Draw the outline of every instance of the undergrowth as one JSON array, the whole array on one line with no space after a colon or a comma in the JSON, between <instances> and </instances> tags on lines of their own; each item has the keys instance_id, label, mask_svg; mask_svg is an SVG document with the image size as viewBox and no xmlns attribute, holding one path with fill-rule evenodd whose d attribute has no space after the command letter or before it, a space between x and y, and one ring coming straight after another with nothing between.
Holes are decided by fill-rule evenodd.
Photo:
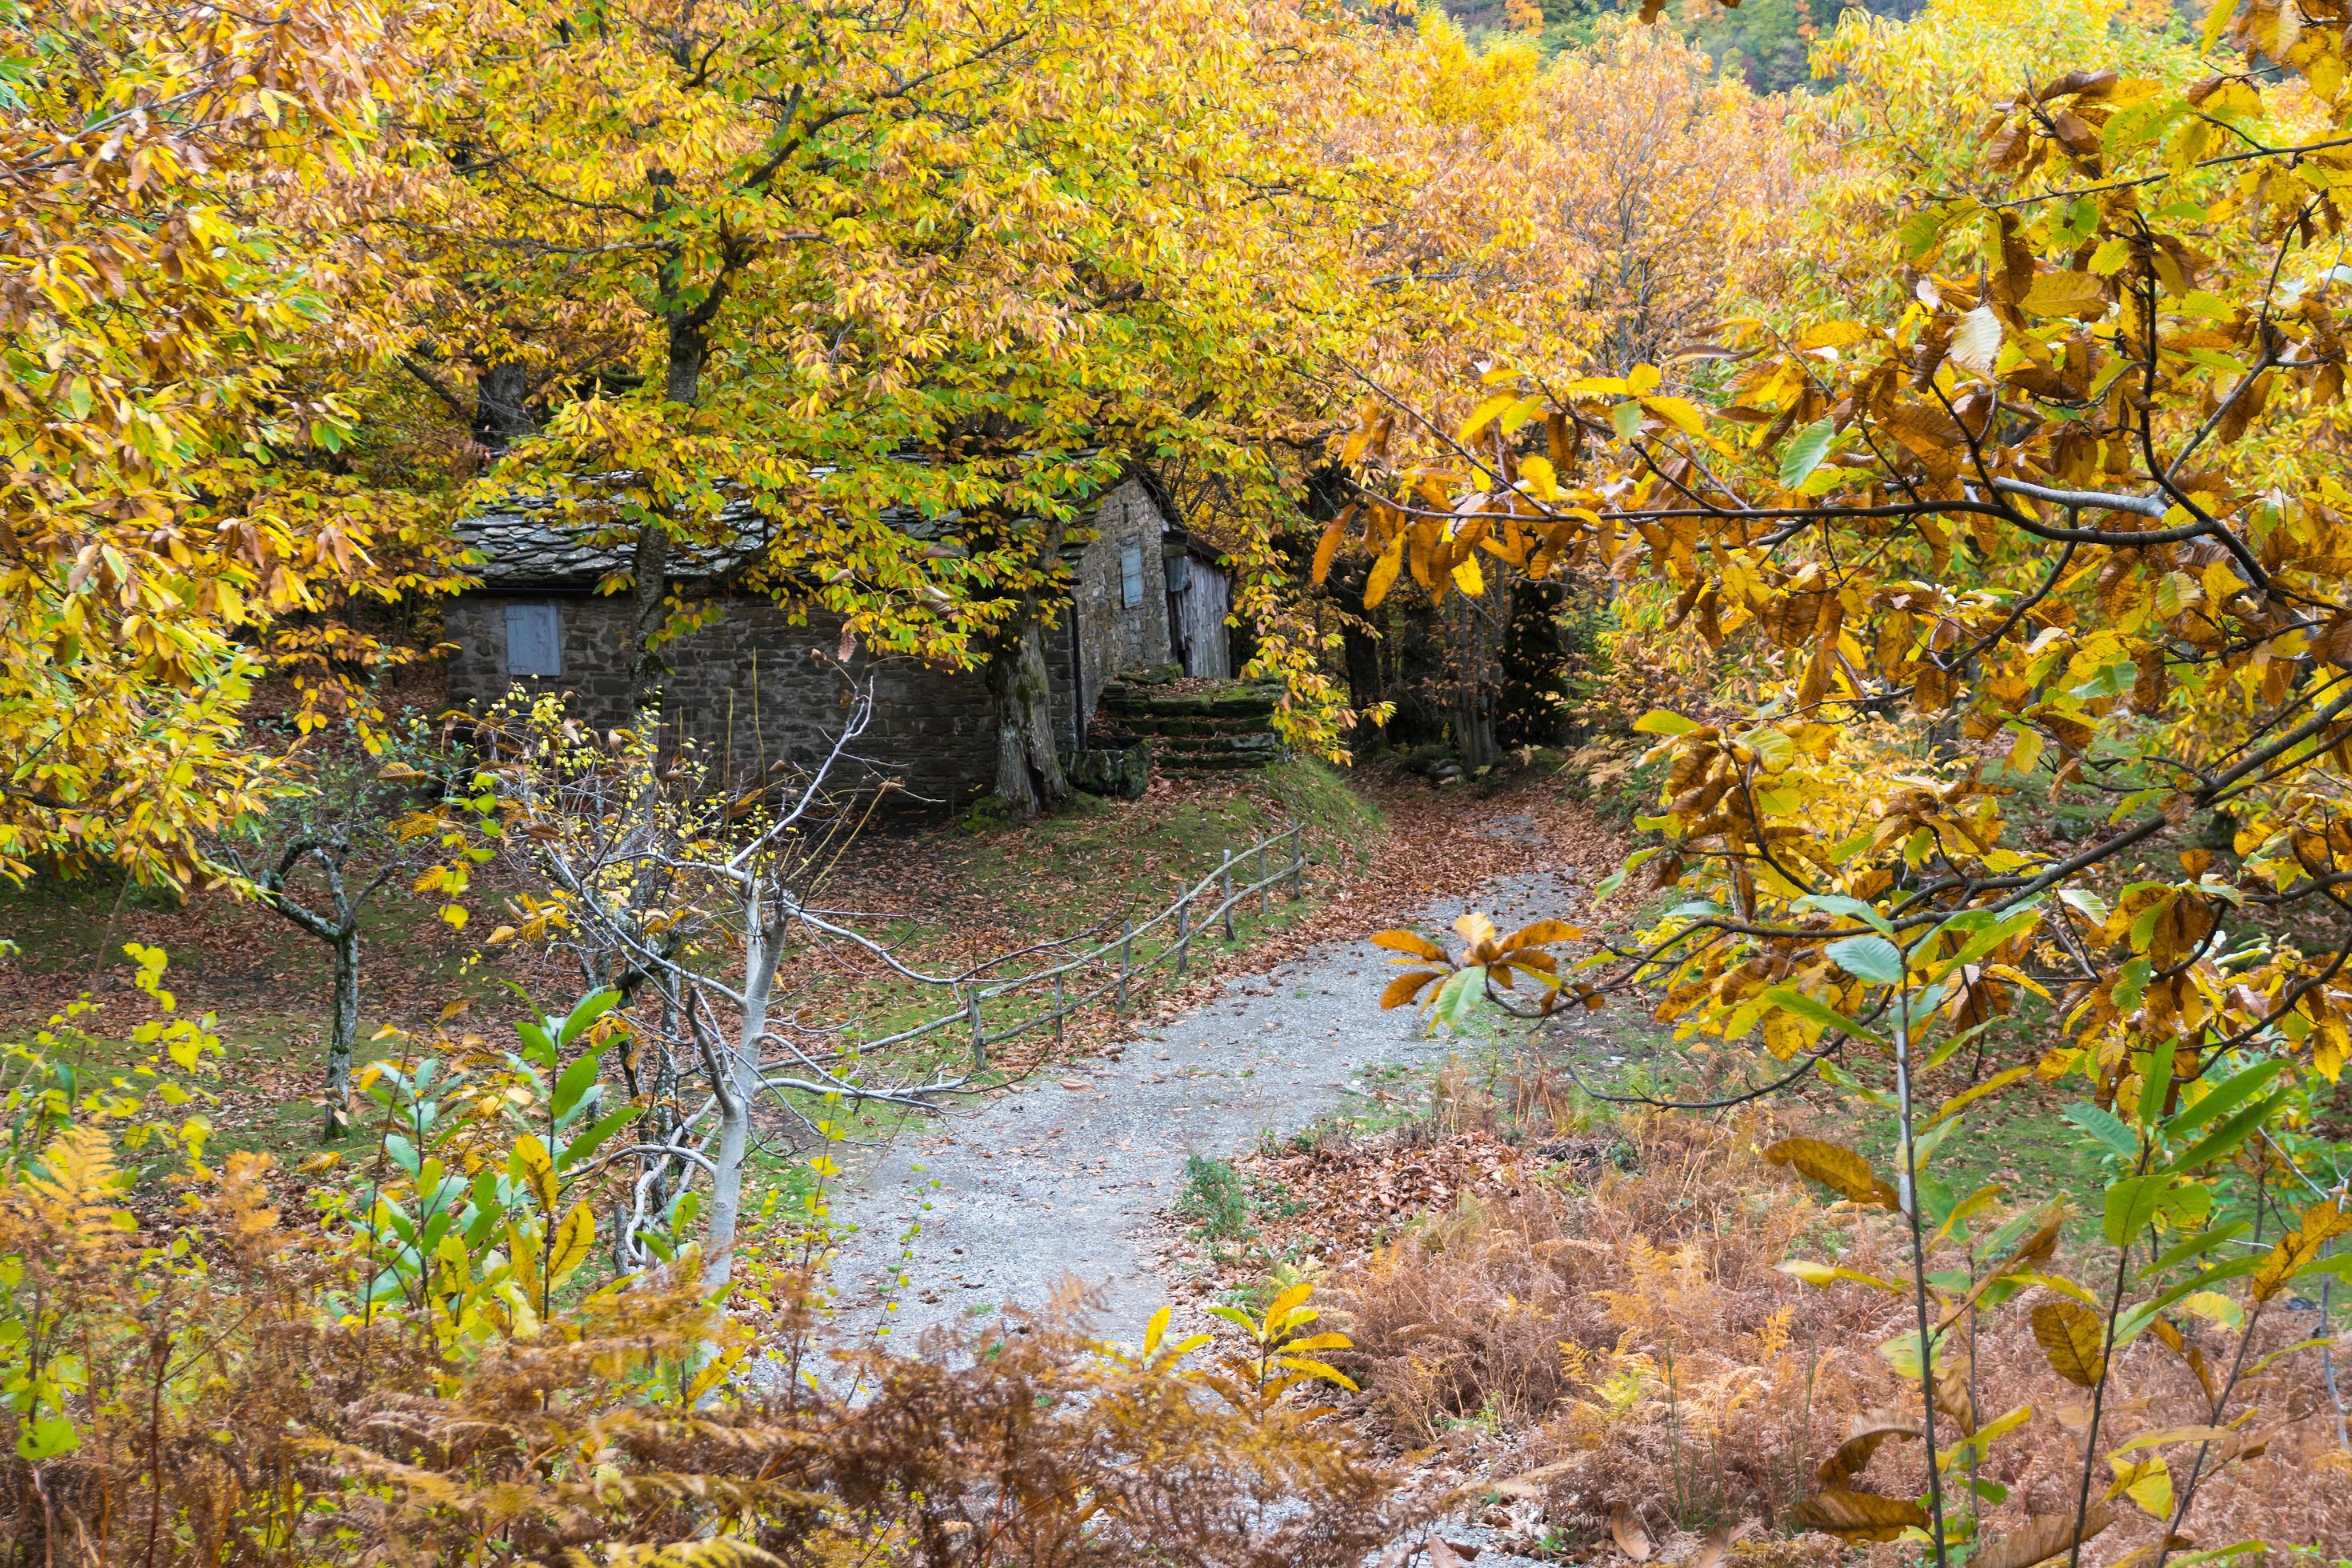
<instances>
[{"instance_id":1,"label":"undergrowth","mask_svg":"<svg viewBox=\"0 0 2352 1568\"><path fill-rule=\"evenodd\" d=\"M209 1163L204 1106L221 1053L214 1021L179 1016L160 954L142 949L139 984L154 1006L146 1060L104 1081L70 1071L83 1012L0 1050L0 1382L16 1413L16 1443L0 1456L0 1547L11 1563L87 1568L106 1564L613 1564L1231 1565L1353 1564L1396 1527L1384 1479L1284 1393L1329 1370L1299 1353L1347 1342L1307 1331L1303 1290L1253 1325L1249 1352L1196 1368L1202 1340L1171 1340L1161 1313L1134 1352L1095 1339L1075 1298L1024 1317L929 1335L909 1354L833 1335L821 1281L835 1237L819 1160L793 1202L772 1191L731 1260L731 1293L709 1288L686 1194L662 1212L654 1268L616 1272L604 1230L635 1169L596 1154L640 1110L601 1076L630 1029L607 992L536 1026L520 1055L474 1037L423 1042L368 1074L373 1148L344 1159L321 1152L293 1173L250 1152Z\"/></svg>"},{"instance_id":2,"label":"undergrowth","mask_svg":"<svg viewBox=\"0 0 2352 1568\"><path fill-rule=\"evenodd\" d=\"M1858 1548L1820 1533L1805 1508L1826 1489L1858 1487L1901 1499L1926 1485L1899 1366L1909 1303L1864 1281L1901 1271L1907 1239L1897 1219L1873 1206L1827 1199L1763 1157L1765 1148L1819 1120L1801 1105L1778 1113L1613 1112L1559 1083L1556 1066L1532 1047L1517 1055L1451 1061L1356 1122L1342 1119L1194 1179L1193 1211L1245 1216L1248 1265L1286 1255L1328 1282L1354 1350L1337 1360L1360 1384L1375 1426L1409 1458L1465 1480L1459 1494L1510 1550L1552 1561L1581 1561L1646 1535L1664 1562L1692 1557L1706 1531L1762 1529L1739 1550L1739 1562L1838 1561ZM1946 1398L1972 1423L2011 1435L1959 1466L1990 1534L2074 1505L2087 1400L2054 1373L2025 1314L1964 1317ZM2194 1521L2198 1544L2295 1543L2315 1562L2352 1552L2352 1474L2336 1458L2337 1409L2315 1356L2264 1366L2259 1436L2235 1467L2208 1479ZM2118 1440L2196 1428L2201 1393L2188 1362L2152 1338L2121 1351L2105 1415ZM2196 1299L2182 1320L2188 1342L2226 1354L2228 1301ZM2248 1365L2324 1328L2305 1302L2257 1333ZM2154 1540L2152 1520L2118 1514L2092 1562L2113 1563ZM1965 1282L1982 1260L1955 1242L1935 1260ZM2095 1244L2068 1232L2050 1267ZM1301 1212L1285 1218L1262 1199L1274 1193ZM1851 1270L1822 1289L1823 1269Z\"/></svg>"},{"instance_id":3,"label":"undergrowth","mask_svg":"<svg viewBox=\"0 0 2352 1568\"><path fill-rule=\"evenodd\" d=\"M1701 1532L1753 1520L1791 1541L1807 1537L1800 1506L1817 1490L1873 1464L1870 1485L1898 1497L1925 1485L1916 1445L1848 1442L1878 1428L1900 1434L1906 1386L1885 1348L1901 1345L1907 1304L1856 1283L1816 1289L1782 1268L1790 1257L1817 1258L1863 1277L1899 1270L1904 1237L1887 1217L1844 1202L1824 1205L1760 1158L1759 1148L1783 1130L1760 1114L1719 1118L1643 1112L1614 1124L1622 1154L1536 1165L1508 1197L1465 1192L1337 1275L1354 1352L1343 1363L1403 1442L1445 1455L1455 1468L1523 1479L1485 1493L1522 1552L1542 1543L1580 1557L1631 1516L1655 1531ZM2297 1542L2324 1556L2352 1552L2352 1474L2332 1458L2337 1415L2314 1358L2287 1356L2265 1372L2263 1449L2207 1485L2197 1539ZM2048 1430L2026 1427L1970 1469L1989 1526L2073 1506L2087 1402L2053 1373L2032 1329L2021 1317L1986 1317L1969 1337L1965 1399L1978 1420L2028 1407L2057 1415ZM2200 1403L2188 1364L2151 1340L2122 1352L2105 1415L2127 1433L2177 1427ZM2312 1311L2265 1329L2253 1348L2264 1354L2323 1329ZM2114 1527L2120 1550L2154 1539L2145 1520Z\"/></svg>"}]
</instances>

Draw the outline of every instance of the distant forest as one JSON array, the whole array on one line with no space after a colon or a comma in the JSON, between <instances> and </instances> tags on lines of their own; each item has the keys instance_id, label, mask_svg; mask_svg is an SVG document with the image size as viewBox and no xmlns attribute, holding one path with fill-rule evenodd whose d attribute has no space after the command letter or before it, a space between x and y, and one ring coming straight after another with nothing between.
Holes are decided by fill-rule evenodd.
<instances>
[{"instance_id":1,"label":"distant forest","mask_svg":"<svg viewBox=\"0 0 2352 1568\"><path fill-rule=\"evenodd\" d=\"M1666 9L1685 33L1704 47L1719 70L1737 73L1759 93L1812 86L1807 54L1812 39L1832 28L1844 9L1860 9L1898 19L1908 19L1924 8L1925 0L1748 0L1737 8L1685 7L1670 0ZM1540 37L1548 53L1589 41L1600 18L1621 10L1640 8L1613 0L1440 0L1444 9L1475 37L1535 30L1530 25L1540 15ZM2143 9L2158 13L2170 8L2192 23L2196 18L2175 0L2147 0Z\"/></svg>"}]
</instances>

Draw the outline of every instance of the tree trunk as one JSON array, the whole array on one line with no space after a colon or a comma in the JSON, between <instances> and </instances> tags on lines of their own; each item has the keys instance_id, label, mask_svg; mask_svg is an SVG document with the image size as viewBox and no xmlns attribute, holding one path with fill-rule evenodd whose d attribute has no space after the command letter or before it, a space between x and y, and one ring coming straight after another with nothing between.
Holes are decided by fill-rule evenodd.
<instances>
[{"instance_id":1,"label":"tree trunk","mask_svg":"<svg viewBox=\"0 0 2352 1568\"><path fill-rule=\"evenodd\" d=\"M664 520L650 515L642 521L633 559L633 644L635 656L632 677L632 705L639 714L658 706L667 665L656 641L667 621L667 596L669 585L669 531ZM668 340L664 395L670 403L692 406L698 400L699 376L708 351L707 323L694 317L672 319Z\"/></svg>"},{"instance_id":2,"label":"tree trunk","mask_svg":"<svg viewBox=\"0 0 2352 1568\"><path fill-rule=\"evenodd\" d=\"M1414 748L1442 740L1444 736L1447 660L1444 639L1438 633L1437 613L1422 595L1391 598L1392 612L1383 605L1383 636L1377 648L1383 668L1380 683L1384 698L1395 703L1395 710L1384 731L1384 739L1391 747Z\"/></svg>"},{"instance_id":3,"label":"tree trunk","mask_svg":"<svg viewBox=\"0 0 2352 1568\"><path fill-rule=\"evenodd\" d=\"M984 673L997 735L996 795L1024 822L1067 798L1070 790L1060 763L1051 709L1051 684L1045 649L1039 589L1034 585L1023 589L1013 614L997 636ZM1067 526L1059 522L1047 524L1036 549L1040 573L1049 572L1059 558ZM1074 727L1082 732L1091 714L1074 711ZM1073 690L1074 707L1084 702L1083 690Z\"/></svg>"},{"instance_id":4,"label":"tree trunk","mask_svg":"<svg viewBox=\"0 0 2352 1568\"><path fill-rule=\"evenodd\" d=\"M1028 820L1067 797L1068 786L1059 761L1050 704L1050 681L1044 648L1042 622L1033 596L1025 600L1018 621L1001 637L987 665L986 682L992 701L998 742L995 791L1021 820Z\"/></svg>"},{"instance_id":5,"label":"tree trunk","mask_svg":"<svg viewBox=\"0 0 2352 1568\"><path fill-rule=\"evenodd\" d=\"M1327 592L1337 607L1349 617L1340 627L1350 705L1360 711L1379 704L1385 697L1377 633L1367 623L1372 612L1367 612L1363 602L1370 569L1358 563L1334 571L1327 581ZM1367 721L1358 721L1349 738L1350 751L1360 756L1368 752L1382 740L1380 727Z\"/></svg>"},{"instance_id":6,"label":"tree trunk","mask_svg":"<svg viewBox=\"0 0 2352 1568\"><path fill-rule=\"evenodd\" d=\"M734 1042L712 1041L719 1055L718 1078L711 1086L719 1112L719 1136L712 1155L712 1187L705 1284L714 1300L722 1295L731 1278L731 1249L737 1239L741 1211L743 1166L750 1146L751 1111L761 1089L760 1058L781 944L780 935L760 919L765 900L757 889L747 903L744 1004L739 1032Z\"/></svg>"},{"instance_id":7,"label":"tree trunk","mask_svg":"<svg viewBox=\"0 0 2352 1568\"><path fill-rule=\"evenodd\" d=\"M332 1013L330 1025L327 1060L327 1111L321 1142L331 1142L341 1136L349 1126L345 1119L350 1091L352 1063L359 1023L360 944L356 921L349 921L331 940L335 966Z\"/></svg>"},{"instance_id":8,"label":"tree trunk","mask_svg":"<svg viewBox=\"0 0 2352 1568\"><path fill-rule=\"evenodd\" d=\"M1480 604L1458 595L1454 601L1451 619L1453 667L1449 682L1448 723L1462 767L1472 773L1494 763L1499 757L1495 721L1492 635Z\"/></svg>"},{"instance_id":9,"label":"tree trunk","mask_svg":"<svg viewBox=\"0 0 2352 1568\"><path fill-rule=\"evenodd\" d=\"M660 986L661 1029L655 1069L647 1088L637 1091L646 1095L653 1110L653 1142L667 1145L674 1137L678 1120L677 1066L667 1043L679 1038L681 1011L675 983L665 980ZM677 1195L683 1177L666 1167L653 1178L652 1197L654 1207L666 1214Z\"/></svg>"},{"instance_id":10,"label":"tree trunk","mask_svg":"<svg viewBox=\"0 0 2352 1568\"><path fill-rule=\"evenodd\" d=\"M1511 584L1507 594L1508 617L1499 665L1496 729L1498 743L1505 746L1549 746L1559 742L1566 729L1565 684L1567 652L1561 624L1567 598L1567 585L1556 581L1520 580Z\"/></svg>"},{"instance_id":11,"label":"tree trunk","mask_svg":"<svg viewBox=\"0 0 2352 1568\"><path fill-rule=\"evenodd\" d=\"M712 1152L713 1172L707 1264L702 1280L714 1298L723 1293L731 1279L731 1249L737 1238L741 1210L742 1168L750 1143L751 1099L733 1081L723 1081L713 1086L719 1114L719 1139ZM734 1053L730 1050L726 1054L731 1063Z\"/></svg>"},{"instance_id":12,"label":"tree trunk","mask_svg":"<svg viewBox=\"0 0 2352 1568\"><path fill-rule=\"evenodd\" d=\"M1464 768L1473 773L1494 763L1500 756L1491 701L1475 690L1465 690L1458 698L1451 721L1459 759Z\"/></svg>"},{"instance_id":13,"label":"tree trunk","mask_svg":"<svg viewBox=\"0 0 2352 1568\"><path fill-rule=\"evenodd\" d=\"M656 641L667 617L666 602L668 585L668 532L661 519L649 516L642 521L633 557L632 637L635 658L632 671L631 701L633 710L640 715L659 706L666 661Z\"/></svg>"},{"instance_id":14,"label":"tree trunk","mask_svg":"<svg viewBox=\"0 0 2352 1568\"><path fill-rule=\"evenodd\" d=\"M527 367L519 361L499 360L479 366L476 384L476 410L473 425L474 439L492 453L504 451L512 442L532 433L535 425L526 405L529 386Z\"/></svg>"}]
</instances>

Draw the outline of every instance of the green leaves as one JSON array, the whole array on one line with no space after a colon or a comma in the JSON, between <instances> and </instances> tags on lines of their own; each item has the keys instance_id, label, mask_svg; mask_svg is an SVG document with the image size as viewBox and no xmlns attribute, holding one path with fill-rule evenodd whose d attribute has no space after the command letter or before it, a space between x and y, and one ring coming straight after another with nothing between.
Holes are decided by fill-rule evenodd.
<instances>
[{"instance_id":1,"label":"green leaves","mask_svg":"<svg viewBox=\"0 0 2352 1568\"><path fill-rule=\"evenodd\" d=\"M1848 938L1827 944L1824 952L1842 969L1859 979L1883 985L1899 985L1905 978L1905 964L1902 951L1885 937L1874 934Z\"/></svg>"},{"instance_id":2,"label":"green leaves","mask_svg":"<svg viewBox=\"0 0 2352 1568\"><path fill-rule=\"evenodd\" d=\"M2100 666L2089 679L2069 689L2069 694L2087 701L2119 696L2131 691L2138 678L2139 670L2136 662L2127 658L2120 658Z\"/></svg>"},{"instance_id":3,"label":"green leaves","mask_svg":"<svg viewBox=\"0 0 2352 1568\"><path fill-rule=\"evenodd\" d=\"M608 987L593 992L581 999L561 1022L556 1042L561 1046L570 1046L588 1028L609 1013L621 1001L621 992Z\"/></svg>"},{"instance_id":4,"label":"green leaves","mask_svg":"<svg viewBox=\"0 0 2352 1568\"><path fill-rule=\"evenodd\" d=\"M584 1053L565 1068L557 1080L551 1094L550 1108L551 1114L559 1125L567 1121L597 1079L601 1068L598 1053Z\"/></svg>"},{"instance_id":5,"label":"green leaves","mask_svg":"<svg viewBox=\"0 0 2352 1568\"><path fill-rule=\"evenodd\" d=\"M2063 1119L2091 1135L2111 1155L2127 1162L2137 1160L2140 1151L2140 1141L2129 1125L2105 1108L2085 1103L2076 1103L2066 1108L2063 1113Z\"/></svg>"},{"instance_id":6,"label":"green leaves","mask_svg":"<svg viewBox=\"0 0 2352 1568\"><path fill-rule=\"evenodd\" d=\"M2150 1226L2178 1179L2171 1173L2128 1177L2110 1184L2105 1195L2104 1233L2109 1245L2121 1248L2131 1245Z\"/></svg>"},{"instance_id":7,"label":"green leaves","mask_svg":"<svg viewBox=\"0 0 2352 1568\"><path fill-rule=\"evenodd\" d=\"M2273 1058L2259 1063L2215 1084L2200 1098L2164 1122L2161 1130L2168 1139L2177 1142L2200 1126L2225 1113L2262 1089L2276 1078L2284 1066L2283 1060Z\"/></svg>"},{"instance_id":8,"label":"green leaves","mask_svg":"<svg viewBox=\"0 0 2352 1568\"><path fill-rule=\"evenodd\" d=\"M549 1095L548 1113L558 1134L551 1170L562 1173L588 1157L641 1113L641 1107L628 1103L590 1123L583 1131L566 1141L561 1133L583 1116L593 1116L604 1093L599 1079L603 1054L611 1040L594 1042L562 1071ZM549 1018L540 1036L566 1045L580 1039L618 1003L620 994L609 989L586 995L562 1020Z\"/></svg>"},{"instance_id":9,"label":"green leaves","mask_svg":"<svg viewBox=\"0 0 2352 1568\"><path fill-rule=\"evenodd\" d=\"M2024 1424L2033 1414L2032 1405L2019 1405L1950 1444L1939 1457L1939 1466L1948 1475L1981 1463L1995 1443Z\"/></svg>"},{"instance_id":10,"label":"green leaves","mask_svg":"<svg viewBox=\"0 0 2352 1568\"><path fill-rule=\"evenodd\" d=\"M553 1037L543 1024L525 1019L516 1026L522 1043L521 1058L545 1070L554 1070L559 1059L557 1047Z\"/></svg>"},{"instance_id":11,"label":"green leaves","mask_svg":"<svg viewBox=\"0 0 2352 1568\"><path fill-rule=\"evenodd\" d=\"M2117 1317L2115 1342L2119 1347L2135 1340L2157 1321L2158 1316L2176 1303L2210 1290L2217 1286L2257 1272L2263 1261L2260 1254L2231 1258L2183 1279L2154 1297L2127 1309ZM2159 1271L2152 1269L2143 1271L2143 1279Z\"/></svg>"},{"instance_id":12,"label":"green leaves","mask_svg":"<svg viewBox=\"0 0 2352 1568\"><path fill-rule=\"evenodd\" d=\"M1906 219L1897 231L1897 241L1905 256L1915 261L1924 261L1935 248L1943 232L1952 220L1955 208L1947 205L1931 205L1919 209Z\"/></svg>"},{"instance_id":13,"label":"green leaves","mask_svg":"<svg viewBox=\"0 0 2352 1568\"><path fill-rule=\"evenodd\" d=\"M1456 971L1446 978L1432 1006L1432 1020L1444 1024L1459 1034L1475 1014L1484 994L1487 971L1485 965L1470 965Z\"/></svg>"},{"instance_id":14,"label":"green leaves","mask_svg":"<svg viewBox=\"0 0 2352 1568\"><path fill-rule=\"evenodd\" d=\"M2234 1240L2251 1228L2246 1221L2233 1220L2211 1227L2182 1240L2158 1256L2156 1261L2141 1271L2140 1279L2153 1279Z\"/></svg>"},{"instance_id":15,"label":"green leaves","mask_svg":"<svg viewBox=\"0 0 2352 1568\"><path fill-rule=\"evenodd\" d=\"M2240 1109L2172 1162L2171 1170L2181 1173L2192 1173L2230 1154L2282 1108L2293 1092L2291 1085Z\"/></svg>"},{"instance_id":16,"label":"green leaves","mask_svg":"<svg viewBox=\"0 0 2352 1568\"><path fill-rule=\"evenodd\" d=\"M1787 985L1776 985L1767 989L1766 999L1774 1006L1847 1037L1882 1047L1889 1045L1885 1037L1856 1022L1815 998Z\"/></svg>"},{"instance_id":17,"label":"green leaves","mask_svg":"<svg viewBox=\"0 0 2352 1568\"><path fill-rule=\"evenodd\" d=\"M16 1440L16 1450L21 1458L30 1462L38 1462L68 1453L79 1447L80 1439L74 1424L63 1415L50 1414L37 1416L24 1426Z\"/></svg>"},{"instance_id":18,"label":"green leaves","mask_svg":"<svg viewBox=\"0 0 2352 1568\"><path fill-rule=\"evenodd\" d=\"M1835 432L1833 419L1825 416L1798 432L1783 447L1779 472L1780 482L1783 489L1798 489L1820 464L1828 451Z\"/></svg>"},{"instance_id":19,"label":"green leaves","mask_svg":"<svg viewBox=\"0 0 2352 1568\"><path fill-rule=\"evenodd\" d=\"M2140 1084L2137 1101L2138 1121L2144 1126L2153 1126L2161 1116L2166 1099L2173 1081L2176 1055L2176 1044L2168 1038L2154 1051L2136 1059L2140 1070Z\"/></svg>"},{"instance_id":20,"label":"green leaves","mask_svg":"<svg viewBox=\"0 0 2352 1568\"><path fill-rule=\"evenodd\" d=\"M1891 939L1894 934L1893 925L1881 911L1866 900L1832 892L1810 894L1795 901L1794 908L1818 910L1855 919Z\"/></svg>"},{"instance_id":21,"label":"green leaves","mask_svg":"<svg viewBox=\"0 0 2352 1568\"><path fill-rule=\"evenodd\" d=\"M590 1125L563 1147L554 1160L557 1172L564 1172L591 1155L616 1132L638 1118L643 1109L636 1104L625 1104Z\"/></svg>"}]
</instances>

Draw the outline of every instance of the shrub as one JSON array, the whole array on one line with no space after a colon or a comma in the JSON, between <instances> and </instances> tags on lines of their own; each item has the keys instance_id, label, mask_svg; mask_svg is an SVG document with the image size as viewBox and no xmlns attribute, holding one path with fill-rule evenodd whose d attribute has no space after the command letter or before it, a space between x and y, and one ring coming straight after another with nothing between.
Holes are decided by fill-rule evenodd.
<instances>
[{"instance_id":1,"label":"shrub","mask_svg":"<svg viewBox=\"0 0 2352 1568\"><path fill-rule=\"evenodd\" d=\"M1193 1222L1213 1243L1226 1244L1244 1240L1248 1233L1251 1204L1245 1182L1230 1162L1188 1152L1184 1168L1185 1187L1178 1206L1181 1215Z\"/></svg>"},{"instance_id":2,"label":"shrub","mask_svg":"<svg viewBox=\"0 0 2352 1568\"><path fill-rule=\"evenodd\" d=\"M164 1016L142 1032L157 1055L122 1078L92 1086L61 1065L79 1046L71 1016L0 1058L9 1118L0 1158L0 1373L17 1415L15 1448L0 1460L0 1531L13 1562L65 1564L649 1562L766 1563L1333 1564L1358 1561L1383 1531L1382 1481L1288 1401L1191 1363L1202 1341L1166 1342L1161 1316L1137 1353L1093 1339L1075 1301L1024 1321L930 1338L911 1357L833 1343L814 1303L830 1225L819 1183L793 1212L774 1202L739 1246L731 1296L709 1288L689 1212L673 1208L653 1235L665 1261L614 1275L597 1219L621 1201L609 1149L638 1108L607 1095L600 1060L626 1027L604 994L524 1032L573 1053L562 1064L459 1039L442 1054L374 1068L364 1089L378 1109L373 1158L305 1162L313 1213L290 1217L267 1157L242 1153L208 1166L202 1118L184 1116L218 1046L206 1025L173 1017L161 954L147 954L140 979ZM142 1181L118 1157L130 1149L159 1159Z\"/></svg>"},{"instance_id":3,"label":"shrub","mask_svg":"<svg viewBox=\"0 0 2352 1568\"><path fill-rule=\"evenodd\" d=\"M1631 1170L1598 1163L1592 1185L1579 1193L1536 1186L1516 1200L1469 1204L1381 1251L1345 1299L1362 1379L1405 1427L1433 1441L1459 1419L1486 1414L1545 1462L1559 1464L1547 1488L1566 1517L1596 1526L1615 1501L1661 1500L1675 1523L1697 1529L1748 1514L1783 1517L1798 1495L1797 1460L1811 1434L1833 1429L1865 1401L1822 1350L1853 1331L1851 1303L1833 1303L1777 1270L1788 1246L1824 1218L1816 1205L1773 1183L1749 1151L1757 1128L1654 1116L1630 1123Z\"/></svg>"},{"instance_id":4,"label":"shrub","mask_svg":"<svg viewBox=\"0 0 2352 1568\"><path fill-rule=\"evenodd\" d=\"M1899 1372L1912 1303L1872 1281L1902 1271L1909 1241L1900 1218L1848 1202L1823 1207L1759 1157L1773 1142L1767 1120L1731 1123L1670 1113L1633 1119L1633 1169L1601 1167L1588 1190L1532 1189L1513 1202L1467 1203L1377 1253L1343 1298L1355 1353L1343 1361L1412 1438L1471 1447L1460 1458L1528 1474L1551 1526L1600 1540L1619 1510L1694 1532L1754 1517L1796 1532L1822 1527L1821 1497L1873 1495L1907 1503L1927 1486L1912 1381ZM2168 1487L2186 1487L2208 1411L2243 1342L2261 1415L2205 1471L2195 1521L2200 1541L2305 1542L2339 1557L2352 1546L2352 1470L2336 1452L2338 1411L2315 1357L2279 1354L2321 1329L2311 1311L2289 1311L2241 1334L2241 1304L2209 1292L2171 1337L2152 1333L2116 1352L2105 1405L2117 1444L2145 1437L2136 1465L2105 1466L2089 1500L2104 1560L2153 1561ZM2012 1534L2077 1508L2089 1394L2056 1371L2033 1313L1986 1311L1964 1318L1939 1363L1938 1411L1977 1442L1947 1434L1947 1488L1976 1496L1986 1533ZM1966 1281L1972 1263L1964 1237L1938 1248L1934 1266ZM2053 1277L2083 1250L2061 1242L2043 1267ZM1835 1263L1783 1265L1790 1252Z\"/></svg>"}]
</instances>

